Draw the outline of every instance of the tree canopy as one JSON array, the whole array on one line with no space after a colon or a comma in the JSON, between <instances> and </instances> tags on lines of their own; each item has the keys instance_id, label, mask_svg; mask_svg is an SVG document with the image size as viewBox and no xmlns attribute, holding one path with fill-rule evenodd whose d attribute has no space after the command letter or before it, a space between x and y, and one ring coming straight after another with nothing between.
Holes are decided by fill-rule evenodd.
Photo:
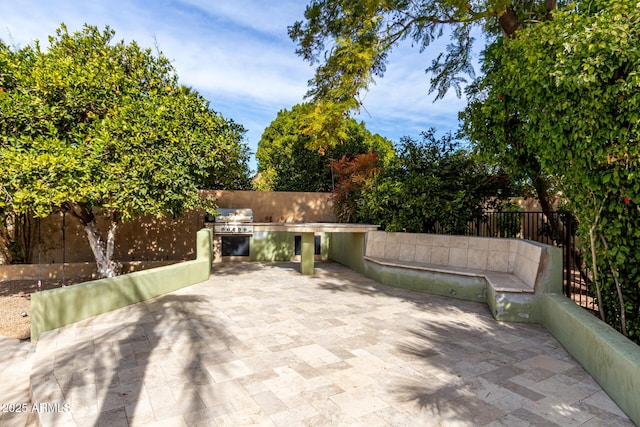
<instances>
[{"instance_id":1,"label":"tree canopy","mask_svg":"<svg viewBox=\"0 0 640 427\"><path fill-rule=\"evenodd\" d=\"M313 137L304 133L306 114L314 109L313 104L298 104L290 110L281 110L277 116L265 130L258 145L257 153L259 180L257 184L258 189L278 191L332 191L335 186L335 178L332 174L330 163L345 156L350 158L358 154L374 152L384 161L391 159L394 153L391 141L367 130L362 122L358 123L353 119L341 119L339 125L341 135L339 143L331 144L313 148Z\"/></svg>"},{"instance_id":2,"label":"tree canopy","mask_svg":"<svg viewBox=\"0 0 640 427\"><path fill-rule=\"evenodd\" d=\"M557 0L533 1L488 0L473 2L454 0L433 0L418 2L387 0L314 0L306 8L304 21L298 21L289 27L289 35L298 46L297 53L312 64L317 64L315 76L310 82L309 96L318 106L310 116L310 129L324 129L328 134L332 131L335 120L360 107L360 97L370 86L376 77L382 77L393 49L401 42L407 40L422 51L428 48L433 41L446 34L451 38L445 52L438 53L427 71L431 74L431 90L437 92L437 98L441 98L452 87L461 95L461 84L466 83L466 77L474 77L471 54L474 40L471 32L476 26L489 35L500 34L510 37L527 22L534 22L546 18L557 6Z\"/></svg>"},{"instance_id":3,"label":"tree canopy","mask_svg":"<svg viewBox=\"0 0 640 427\"><path fill-rule=\"evenodd\" d=\"M640 253L636 250L640 242L640 144L640 14L636 1L594 1L587 5L555 13L552 19L518 32L513 39L495 43L487 49L485 71L464 117L469 134L488 152L511 151L526 156L529 164L536 162L543 171L557 177L558 183L580 223L582 239L590 246L591 265L602 316L624 333L634 337L640 334Z\"/></svg>"},{"instance_id":4,"label":"tree canopy","mask_svg":"<svg viewBox=\"0 0 640 427\"><path fill-rule=\"evenodd\" d=\"M207 101L195 91L179 85L175 70L164 56L139 47L136 43L114 42L114 30L85 26L80 32L70 33L63 24L49 40L49 49L42 50L39 43L15 50L0 42L0 188L5 195L0 201L5 209L45 216L60 208L68 211L85 226L101 275L113 275L116 267L110 258L117 224L143 214L177 216L187 209L203 205L197 190L207 187L234 187L246 180L248 151L243 142L244 128L211 110ZM96 217L99 213L109 218L111 225L106 241L97 229Z\"/></svg>"}]
</instances>

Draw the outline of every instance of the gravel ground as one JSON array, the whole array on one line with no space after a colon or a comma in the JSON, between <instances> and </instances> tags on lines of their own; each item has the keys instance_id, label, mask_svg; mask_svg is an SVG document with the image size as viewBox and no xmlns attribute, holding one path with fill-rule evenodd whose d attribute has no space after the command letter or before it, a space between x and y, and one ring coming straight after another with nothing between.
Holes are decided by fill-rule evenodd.
<instances>
[{"instance_id":1,"label":"gravel ground","mask_svg":"<svg viewBox=\"0 0 640 427\"><path fill-rule=\"evenodd\" d=\"M30 295L38 290L38 280L20 280L18 281L10 281L0 282L0 336L21 339L28 339L30 336ZM51 289L63 286L62 280L42 280L40 289L43 290ZM71 284L67 279L65 285Z\"/></svg>"}]
</instances>

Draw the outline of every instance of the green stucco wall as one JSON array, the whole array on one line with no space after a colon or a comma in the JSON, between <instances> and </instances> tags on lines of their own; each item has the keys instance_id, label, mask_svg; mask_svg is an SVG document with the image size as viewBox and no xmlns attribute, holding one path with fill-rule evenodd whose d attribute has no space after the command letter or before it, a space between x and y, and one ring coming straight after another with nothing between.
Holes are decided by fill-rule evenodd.
<instances>
[{"instance_id":1,"label":"green stucco wall","mask_svg":"<svg viewBox=\"0 0 640 427\"><path fill-rule=\"evenodd\" d=\"M262 232L255 232L251 239L250 248L250 261L290 261L294 255L294 233L288 232L266 231Z\"/></svg>"},{"instance_id":2,"label":"green stucco wall","mask_svg":"<svg viewBox=\"0 0 640 427\"><path fill-rule=\"evenodd\" d=\"M546 293L543 297L543 324L565 348L593 377L635 424L640 425L640 347L623 336L608 325L578 306L563 295Z\"/></svg>"},{"instance_id":3,"label":"green stucco wall","mask_svg":"<svg viewBox=\"0 0 640 427\"><path fill-rule=\"evenodd\" d=\"M31 340L37 341L41 333L84 319L164 294L186 286L208 280L211 270L212 257L211 248L212 233L210 229L202 229L196 234L197 256L194 260L110 278L91 281L71 286L34 293L31 297Z\"/></svg>"},{"instance_id":4,"label":"green stucco wall","mask_svg":"<svg viewBox=\"0 0 640 427\"><path fill-rule=\"evenodd\" d=\"M456 275L436 272L428 272L398 267L379 265L365 260L365 274L382 284L438 295L453 297L459 299L480 302L486 302L486 283L485 279L481 277Z\"/></svg>"},{"instance_id":5,"label":"green stucco wall","mask_svg":"<svg viewBox=\"0 0 640 427\"><path fill-rule=\"evenodd\" d=\"M251 238L250 247L250 261L257 261L268 262L277 261L291 261L295 255L295 239L296 233L292 232L272 231L260 231L255 233ZM320 259L325 260L329 259L329 248L330 246L328 233L320 233L321 239L321 248Z\"/></svg>"},{"instance_id":6,"label":"green stucco wall","mask_svg":"<svg viewBox=\"0 0 640 427\"><path fill-rule=\"evenodd\" d=\"M541 270L546 273L539 273L537 287L540 287L543 293L555 293L562 294L563 280L564 271L563 270L563 252L561 248L548 245L544 245L544 248L542 252L541 261L542 266Z\"/></svg>"},{"instance_id":7,"label":"green stucco wall","mask_svg":"<svg viewBox=\"0 0 640 427\"><path fill-rule=\"evenodd\" d=\"M510 322L537 323L541 322L540 294L532 293L523 293L503 292L497 291L491 286L487 286L487 303L495 319L501 321Z\"/></svg>"},{"instance_id":8,"label":"green stucco wall","mask_svg":"<svg viewBox=\"0 0 640 427\"><path fill-rule=\"evenodd\" d=\"M366 235L365 233L328 233L328 240L329 247L328 254L330 259L344 265L361 274L365 274L364 259L363 260Z\"/></svg>"}]
</instances>

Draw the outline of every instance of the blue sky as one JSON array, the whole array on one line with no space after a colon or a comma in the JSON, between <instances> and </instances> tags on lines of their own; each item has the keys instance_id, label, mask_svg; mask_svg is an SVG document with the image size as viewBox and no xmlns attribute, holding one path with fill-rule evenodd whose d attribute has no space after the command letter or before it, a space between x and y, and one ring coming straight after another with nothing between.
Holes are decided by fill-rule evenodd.
<instances>
[{"instance_id":1,"label":"blue sky","mask_svg":"<svg viewBox=\"0 0 640 427\"><path fill-rule=\"evenodd\" d=\"M302 18L307 0L180 0L131 1L123 0L5 0L0 2L0 39L11 45L24 46L39 38L42 47L49 45L47 39L63 21L71 31L79 30L85 22L103 28L106 24L116 31L116 40L134 41L144 47L158 47L174 64L181 83L193 87L209 100L213 109L243 125L247 129L246 142L254 153L264 130L276 116L278 111L302 102L314 69L295 54L295 46L287 34L287 26ZM365 111L355 118L364 121L370 131L381 134L395 142L405 135L417 137L421 131L434 127L440 132L457 130L457 114L464 106L464 99L457 99L452 90L443 100L433 103L433 95L428 95L429 78L423 71L430 65L432 56L427 52L421 54L407 45L399 48L392 55L384 78L378 80L364 99ZM434 49L440 50L444 41L434 45ZM253 159L250 166L255 170L256 165Z\"/></svg>"}]
</instances>

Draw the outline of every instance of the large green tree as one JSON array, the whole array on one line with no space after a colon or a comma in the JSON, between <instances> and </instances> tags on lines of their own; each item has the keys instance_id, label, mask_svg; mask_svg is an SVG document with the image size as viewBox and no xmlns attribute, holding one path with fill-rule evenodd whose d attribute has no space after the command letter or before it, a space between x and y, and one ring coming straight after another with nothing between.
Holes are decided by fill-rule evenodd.
<instances>
[{"instance_id":1,"label":"large green tree","mask_svg":"<svg viewBox=\"0 0 640 427\"><path fill-rule=\"evenodd\" d=\"M113 30L86 26L80 32L70 33L63 24L49 40L50 46L45 51L38 44L14 50L0 42L0 188L4 194L0 201L3 208L43 217L58 209L66 210L84 226L101 276L111 276L117 273L118 265L112 258L117 227L119 223L143 214L178 216L185 210L203 205L198 193L198 188L236 186L246 172L247 150L243 142L244 128L211 110L207 101L194 91L180 86L174 69L164 56L139 47L136 43L115 42ZM105 216L110 224L106 236L101 235L97 221L98 216Z\"/></svg>"},{"instance_id":2,"label":"large green tree","mask_svg":"<svg viewBox=\"0 0 640 427\"><path fill-rule=\"evenodd\" d=\"M261 190L288 191L332 191L335 186L335 178L330 167L330 163L345 156L350 158L358 154L374 152L385 162L394 156L392 142L377 134L373 134L366 129L363 123L352 119L341 119L336 128L340 128L340 133L333 136L338 141L322 146L314 145L315 138L305 132L307 114L315 108L312 104L298 104L290 110L281 110L277 116L265 130L258 145L257 154L259 179L255 186Z\"/></svg>"},{"instance_id":3,"label":"large green tree","mask_svg":"<svg viewBox=\"0 0 640 427\"><path fill-rule=\"evenodd\" d=\"M514 150L528 157L520 164L535 164L548 173L558 177L558 183L580 223L581 241L586 243L601 316L622 332L640 342L640 224L640 96L640 9L635 1L595 1L553 14L553 19L523 30L510 40L496 42L487 49L485 71L464 117L469 134L490 151Z\"/></svg>"}]
</instances>

